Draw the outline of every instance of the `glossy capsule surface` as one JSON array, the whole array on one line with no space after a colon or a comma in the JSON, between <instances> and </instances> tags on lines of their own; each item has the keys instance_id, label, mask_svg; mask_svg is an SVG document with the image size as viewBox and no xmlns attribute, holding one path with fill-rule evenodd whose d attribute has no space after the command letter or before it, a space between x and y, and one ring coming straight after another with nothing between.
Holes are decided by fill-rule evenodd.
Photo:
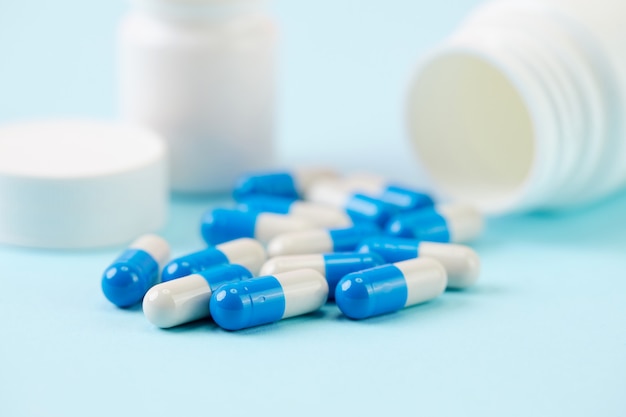
<instances>
[{"instance_id":1,"label":"glossy capsule surface","mask_svg":"<svg viewBox=\"0 0 626 417\"><path fill-rule=\"evenodd\" d=\"M429 208L410 213L400 214L394 217L386 226L386 232L389 236L415 238L419 240L446 243L464 243L476 239L482 232L484 224L482 215L472 206L464 205L441 205Z\"/></svg>"},{"instance_id":2,"label":"glossy capsule surface","mask_svg":"<svg viewBox=\"0 0 626 417\"><path fill-rule=\"evenodd\" d=\"M469 247L464 245L429 242L423 242L415 239L386 237L381 236L364 240L357 250L362 253L375 253L379 255L388 263L392 263L420 257L430 257L440 262L446 270L448 277L448 288L462 289L474 285L480 276L480 259L477 253Z\"/></svg>"},{"instance_id":3,"label":"glossy capsule surface","mask_svg":"<svg viewBox=\"0 0 626 417\"><path fill-rule=\"evenodd\" d=\"M433 206L434 202L431 196L424 192L399 184L389 181L380 176L368 174L357 174L346 178L341 182L347 188L356 193L360 193L371 196L388 204L396 208L402 212L406 212Z\"/></svg>"},{"instance_id":4,"label":"glossy capsule surface","mask_svg":"<svg viewBox=\"0 0 626 417\"><path fill-rule=\"evenodd\" d=\"M433 299L442 294L446 287L447 281L446 271L442 265L434 259L426 258L419 258L386 265L359 272L349 274L340 280L335 291L335 298L337 305L344 315L353 319L362 319L392 312Z\"/></svg>"},{"instance_id":5,"label":"glossy capsule surface","mask_svg":"<svg viewBox=\"0 0 626 417\"><path fill-rule=\"evenodd\" d=\"M181 278L155 285L148 291L143 300L143 311L147 320L156 326L162 328L168 328L211 316L209 305L212 293L225 284L252 278L252 273L241 265L233 264L223 264Z\"/></svg>"},{"instance_id":6,"label":"glossy capsule surface","mask_svg":"<svg viewBox=\"0 0 626 417\"><path fill-rule=\"evenodd\" d=\"M353 224L351 219L345 211L327 205L308 202L286 198L258 195L243 199L239 205L243 210L262 212L269 212L287 215L302 219L320 227L347 227Z\"/></svg>"},{"instance_id":7,"label":"glossy capsule surface","mask_svg":"<svg viewBox=\"0 0 626 417\"><path fill-rule=\"evenodd\" d=\"M312 269L302 269L269 276L264 276L222 286L219 290L213 293L210 303L210 310L213 320L221 327L227 330L237 330L274 322L287 318L301 315L312 312L318 309L326 302L328 295L328 285L325 278L319 272Z\"/></svg>"},{"instance_id":8,"label":"glossy capsule surface","mask_svg":"<svg viewBox=\"0 0 626 417\"><path fill-rule=\"evenodd\" d=\"M321 167L310 167L290 170L248 174L241 177L235 186L233 193L235 200L240 201L250 196L259 195L265 195L283 197L296 199L303 195L310 186L315 182L323 179L338 178L338 173L332 169Z\"/></svg>"},{"instance_id":9,"label":"glossy capsule surface","mask_svg":"<svg viewBox=\"0 0 626 417\"><path fill-rule=\"evenodd\" d=\"M340 182L334 181L323 181L313 184L306 194L306 200L320 204L324 204L339 208L345 211L350 217L354 223L365 222L370 222L383 227L396 211L393 207L377 199L361 193L355 193L348 187L343 186Z\"/></svg>"},{"instance_id":10,"label":"glossy capsule surface","mask_svg":"<svg viewBox=\"0 0 626 417\"><path fill-rule=\"evenodd\" d=\"M159 281L159 267L168 260L170 251L169 244L159 236L149 234L142 236L136 240L104 271L101 282L101 288L106 298L112 303L119 307L130 307L140 302L148 290Z\"/></svg>"},{"instance_id":11,"label":"glossy capsule surface","mask_svg":"<svg viewBox=\"0 0 626 417\"><path fill-rule=\"evenodd\" d=\"M350 227L325 230L321 229L287 233L279 235L270 241L267 246L268 255L272 257L284 255L309 254L314 254L334 252L352 252L363 239L381 234L380 229L375 225L368 223L362 223Z\"/></svg>"},{"instance_id":12,"label":"glossy capsule surface","mask_svg":"<svg viewBox=\"0 0 626 417\"><path fill-rule=\"evenodd\" d=\"M166 282L186 276L198 273L206 269L222 264L239 264L250 270L253 274L257 274L267 258L266 252L262 244L256 240L249 238L240 238L174 259L164 267L162 275L162 281Z\"/></svg>"},{"instance_id":13,"label":"glossy capsule surface","mask_svg":"<svg viewBox=\"0 0 626 417\"><path fill-rule=\"evenodd\" d=\"M201 229L202 237L208 245L215 245L243 237L253 238L265 243L277 235L288 232L307 230L317 228L314 224L295 217L272 213L217 208L206 212L202 218Z\"/></svg>"},{"instance_id":14,"label":"glossy capsule surface","mask_svg":"<svg viewBox=\"0 0 626 417\"><path fill-rule=\"evenodd\" d=\"M279 273L309 268L318 271L326 278L329 288L329 298L333 299L335 288L339 280L349 273L372 268L386 263L377 253L332 253L330 254L315 254L303 255L281 256L270 259L262 266L260 275L273 275Z\"/></svg>"}]
</instances>

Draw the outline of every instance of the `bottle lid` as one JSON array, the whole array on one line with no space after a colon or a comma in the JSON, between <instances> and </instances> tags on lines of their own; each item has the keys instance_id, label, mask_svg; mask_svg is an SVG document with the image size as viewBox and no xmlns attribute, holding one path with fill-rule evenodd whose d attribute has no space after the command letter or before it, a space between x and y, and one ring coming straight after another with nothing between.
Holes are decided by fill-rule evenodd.
<instances>
[{"instance_id":1,"label":"bottle lid","mask_svg":"<svg viewBox=\"0 0 626 417\"><path fill-rule=\"evenodd\" d=\"M110 246L127 242L144 233L157 230L165 222L168 197L168 177L165 145L159 136L149 130L133 126L85 120L50 120L0 126L0 243L47 248L80 248Z\"/></svg>"}]
</instances>

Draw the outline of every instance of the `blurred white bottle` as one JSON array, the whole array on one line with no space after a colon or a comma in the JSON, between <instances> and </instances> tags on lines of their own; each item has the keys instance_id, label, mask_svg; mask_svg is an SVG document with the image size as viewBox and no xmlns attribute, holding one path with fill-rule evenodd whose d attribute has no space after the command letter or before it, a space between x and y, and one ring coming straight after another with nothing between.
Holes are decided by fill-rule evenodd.
<instances>
[{"instance_id":1,"label":"blurred white bottle","mask_svg":"<svg viewBox=\"0 0 626 417\"><path fill-rule=\"evenodd\" d=\"M262 0L133 0L133 9L123 18L119 30L118 59L122 118L153 128L166 138L170 149L171 182L173 190L187 192L213 192L229 190L241 172L266 168L271 165L273 154L274 64L276 29L272 20L264 14Z\"/></svg>"},{"instance_id":2,"label":"blurred white bottle","mask_svg":"<svg viewBox=\"0 0 626 417\"><path fill-rule=\"evenodd\" d=\"M455 198L473 203L487 212L497 213L570 206L595 200L626 186L626 23L626 3L622 0L503 0L488 3L478 8L455 33L422 61L412 82L408 103L408 119L412 142L418 156L437 184Z\"/></svg>"}]
</instances>

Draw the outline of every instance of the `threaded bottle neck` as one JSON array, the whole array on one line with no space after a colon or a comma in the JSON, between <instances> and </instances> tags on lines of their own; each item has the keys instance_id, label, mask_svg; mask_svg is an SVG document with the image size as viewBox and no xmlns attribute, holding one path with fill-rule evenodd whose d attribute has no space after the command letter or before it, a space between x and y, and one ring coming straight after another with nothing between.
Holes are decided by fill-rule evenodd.
<instances>
[{"instance_id":1,"label":"threaded bottle neck","mask_svg":"<svg viewBox=\"0 0 626 417\"><path fill-rule=\"evenodd\" d=\"M489 5L478 12L441 48L436 51L420 69L413 85L409 107L409 121L418 154L435 180L455 197L474 202L487 211L502 212L567 204L578 198L593 176L602 158L606 122L605 101L590 61L568 29L543 8L522 6L518 7L502 2ZM446 110L449 119L444 121L434 113ZM453 152L458 154L451 159L445 155Z\"/></svg>"}]
</instances>

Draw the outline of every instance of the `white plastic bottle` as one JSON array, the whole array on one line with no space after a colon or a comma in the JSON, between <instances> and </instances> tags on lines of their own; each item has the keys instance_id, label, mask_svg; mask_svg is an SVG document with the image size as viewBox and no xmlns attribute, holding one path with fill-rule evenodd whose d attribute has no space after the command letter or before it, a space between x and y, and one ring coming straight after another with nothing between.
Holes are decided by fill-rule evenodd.
<instances>
[{"instance_id":1,"label":"white plastic bottle","mask_svg":"<svg viewBox=\"0 0 626 417\"><path fill-rule=\"evenodd\" d=\"M170 150L171 183L173 190L187 192L216 192L231 189L236 179L242 172L264 169L271 165L273 156L274 62L276 29L272 19L264 14L262 0L134 0L131 12L124 17L119 29L119 73L122 118L151 127L166 137Z\"/></svg>"},{"instance_id":2,"label":"white plastic bottle","mask_svg":"<svg viewBox=\"0 0 626 417\"><path fill-rule=\"evenodd\" d=\"M500 0L480 6L450 38L432 52L420 65L412 83L408 103L408 118L412 142L419 157L438 185L454 197L474 203L486 211L495 213L539 209L561 208L595 200L626 185L626 24L626 3L622 0Z\"/></svg>"}]
</instances>

